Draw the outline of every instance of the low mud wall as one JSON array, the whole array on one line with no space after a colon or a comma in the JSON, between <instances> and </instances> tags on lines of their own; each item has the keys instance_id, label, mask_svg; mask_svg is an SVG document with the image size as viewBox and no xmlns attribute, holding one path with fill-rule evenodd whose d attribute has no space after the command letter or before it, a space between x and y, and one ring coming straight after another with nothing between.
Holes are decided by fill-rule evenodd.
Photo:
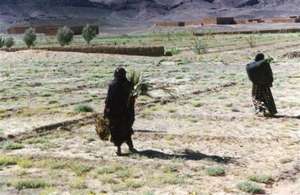
<instances>
[{"instance_id":1,"label":"low mud wall","mask_svg":"<svg viewBox=\"0 0 300 195\"><path fill-rule=\"evenodd\" d=\"M300 28L292 28L290 29L276 29L258 30L251 30L243 31L245 30L239 31L225 31L209 32L210 33L204 32L195 32L194 35L197 36L204 36L208 34L212 35L227 34L258 34L263 33L261 34L272 33L295 33L300 32Z\"/></svg>"},{"instance_id":2,"label":"low mud wall","mask_svg":"<svg viewBox=\"0 0 300 195\"><path fill-rule=\"evenodd\" d=\"M164 56L165 52L165 51L164 47L160 46L154 47L121 47L101 46L96 46L94 47L49 47L33 48L30 49L34 50L42 50L53 51L70 52L91 53L103 53L110 54L129 55L150 56ZM9 49L1 49L2 51L13 52L25 50L28 50L28 48L11 48Z\"/></svg>"}]
</instances>

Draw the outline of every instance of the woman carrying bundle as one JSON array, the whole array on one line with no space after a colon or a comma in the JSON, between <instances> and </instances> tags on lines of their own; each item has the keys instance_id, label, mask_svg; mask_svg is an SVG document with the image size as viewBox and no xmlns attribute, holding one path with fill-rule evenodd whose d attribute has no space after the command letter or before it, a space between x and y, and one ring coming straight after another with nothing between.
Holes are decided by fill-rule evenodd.
<instances>
[{"instance_id":1,"label":"woman carrying bundle","mask_svg":"<svg viewBox=\"0 0 300 195\"><path fill-rule=\"evenodd\" d=\"M131 137L133 133L132 126L135 118L134 113L134 100L132 100L131 94L133 87L126 77L126 71L123 67L118 67L114 73L114 80L110 83L107 96L105 103L104 117L108 119L109 123L109 128L111 135L111 140L117 148L117 155L121 155L121 146L125 141L128 146L131 152L137 152L134 148L133 143Z\"/></svg>"},{"instance_id":2,"label":"woman carrying bundle","mask_svg":"<svg viewBox=\"0 0 300 195\"><path fill-rule=\"evenodd\" d=\"M255 56L255 61L247 65L246 69L250 80L251 80L253 84L252 91L252 95L253 103L256 111L256 115L261 113L265 116L274 116L277 112L276 106L273 97L272 93L270 88L272 87L273 79L273 75L270 63L272 59L265 59L264 54L260 53Z\"/></svg>"}]
</instances>

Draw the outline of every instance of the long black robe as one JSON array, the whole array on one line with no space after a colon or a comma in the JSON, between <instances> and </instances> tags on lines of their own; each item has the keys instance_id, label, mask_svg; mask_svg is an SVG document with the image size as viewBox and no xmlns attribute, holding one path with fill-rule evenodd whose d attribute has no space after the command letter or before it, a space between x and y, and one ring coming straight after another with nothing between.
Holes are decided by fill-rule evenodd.
<instances>
[{"instance_id":1,"label":"long black robe","mask_svg":"<svg viewBox=\"0 0 300 195\"><path fill-rule=\"evenodd\" d=\"M133 126L134 118L134 105L130 104L131 101L129 101L132 88L131 83L125 78L123 79L115 79L110 83L107 96L105 103L105 112L104 110L105 117L109 119L109 127L111 134L111 140L116 146L120 146L121 144L130 140L133 133L132 124Z\"/></svg>"},{"instance_id":2,"label":"long black robe","mask_svg":"<svg viewBox=\"0 0 300 195\"><path fill-rule=\"evenodd\" d=\"M253 103L256 110L256 112L264 112L264 114L267 110L271 115L275 115L277 113L277 109L275 103L271 90L272 85L273 81L273 73L270 64L266 62L264 62L260 68L258 73L257 76L262 77L264 77L256 80L262 80L265 82L253 82L252 93Z\"/></svg>"}]
</instances>

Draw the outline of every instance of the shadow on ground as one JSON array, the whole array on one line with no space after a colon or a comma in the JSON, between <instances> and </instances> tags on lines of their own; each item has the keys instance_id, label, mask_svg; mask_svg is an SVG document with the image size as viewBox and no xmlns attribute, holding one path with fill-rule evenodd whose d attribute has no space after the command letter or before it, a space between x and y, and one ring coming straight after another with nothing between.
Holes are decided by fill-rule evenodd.
<instances>
[{"instance_id":1,"label":"shadow on ground","mask_svg":"<svg viewBox=\"0 0 300 195\"><path fill-rule=\"evenodd\" d=\"M213 161L219 163L227 164L233 162L233 158L231 157L225 157L214 155L209 155L198 152L191 150L185 150L184 152L177 154L171 154L165 153L161 151L153 150L140 150L142 151L138 151L133 155L145 156L143 157L151 158L155 158L165 160L175 159L192 160L208 160Z\"/></svg>"},{"instance_id":2,"label":"shadow on ground","mask_svg":"<svg viewBox=\"0 0 300 195\"><path fill-rule=\"evenodd\" d=\"M277 115L272 117L273 118L281 118L294 119L300 119L300 115L295 116L281 115Z\"/></svg>"}]
</instances>

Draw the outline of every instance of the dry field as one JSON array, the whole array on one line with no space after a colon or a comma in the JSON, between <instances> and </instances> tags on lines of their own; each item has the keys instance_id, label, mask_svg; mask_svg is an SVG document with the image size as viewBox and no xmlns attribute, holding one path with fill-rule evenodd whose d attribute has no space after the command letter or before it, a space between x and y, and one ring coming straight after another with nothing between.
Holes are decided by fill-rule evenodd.
<instances>
[{"instance_id":1,"label":"dry field","mask_svg":"<svg viewBox=\"0 0 300 195\"><path fill-rule=\"evenodd\" d=\"M300 63L298 58L289 59L282 57L285 53L300 50L300 34L222 35L201 37L201 44L208 50L202 54L196 54L193 50L197 38L188 33L163 34L155 33L150 35L97 38L94 44L135 45L163 45L175 54L171 57L152 57L54 52L33 50L14 52L0 52L0 138L0 194L130 194L149 195L174 194L178 195L235 194L260 193L290 195L300 195ZM116 157L113 144L98 139L94 130L93 113L84 111L85 106L90 106L97 112L102 112L108 83L112 78L113 71L118 64L124 64L128 70L140 70L151 87L150 92L151 97L139 97L137 104L134 143L140 153ZM261 51L275 58L273 69L276 78L273 89L274 95L279 111L278 118L263 118L255 116L251 100L251 87L245 71L245 66L254 56L257 51ZM48 44L52 45L51 38L44 38L42 45ZM74 44L81 44L79 37Z\"/></svg>"}]
</instances>

